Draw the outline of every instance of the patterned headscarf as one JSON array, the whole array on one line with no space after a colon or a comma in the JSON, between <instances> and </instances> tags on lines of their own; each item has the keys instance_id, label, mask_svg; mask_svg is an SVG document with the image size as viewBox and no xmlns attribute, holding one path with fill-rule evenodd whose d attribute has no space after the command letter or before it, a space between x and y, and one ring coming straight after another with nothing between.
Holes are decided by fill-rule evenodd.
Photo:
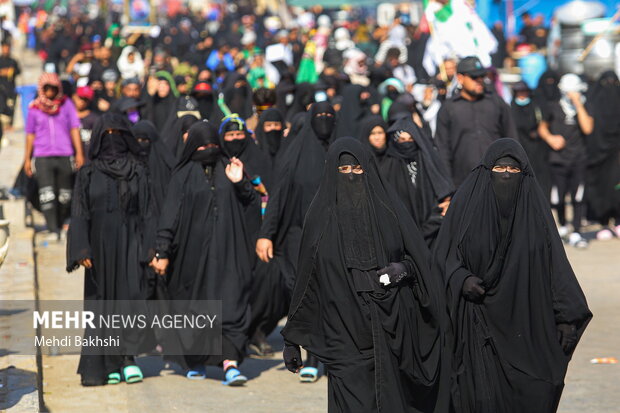
<instances>
[{"instance_id":1,"label":"patterned headscarf","mask_svg":"<svg viewBox=\"0 0 620 413\"><path fill-rule=\"evenodd\" d=\"M43 73L39 79L38 86L38 97L31 103L31 107L36 108L50 115L54 115L58 113L66 98L63 94L62 84L57 74L51 73ZM58 94L52 99L46 98L44 91L44 87L48 85L58 87Z\"/></svg>"}]
</instances>

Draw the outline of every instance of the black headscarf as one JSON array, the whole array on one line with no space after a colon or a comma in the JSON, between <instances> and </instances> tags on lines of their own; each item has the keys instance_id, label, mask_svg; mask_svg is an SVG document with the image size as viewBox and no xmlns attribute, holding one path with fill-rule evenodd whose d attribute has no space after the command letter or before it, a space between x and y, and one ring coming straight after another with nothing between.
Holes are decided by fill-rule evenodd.
<instances>
[{"instance_id":1,"label":"black headscarf","mask_svg":"<svg viewBox=\"0 0 620 413\"><path fill-rule=\"evenodd\" d=\"M149 169L149 176L151 184L152 198L158 207L157 212L163 203L172 171L176 164L176 159L160 138L160 136L154 124L150 121L142 120L132 126L131 130L136 138L142 138L150 141L150 147L148 155L147 162Z\"/></svg>"},{"instance_id":2,"label":"black headscarf","mask_svg":"<svg viewBox=\"0 0 620 413\"><path fill-rule=\"evenodd\" d=\"M454 196L438 236L433 254L433 267L437 277L443 277L447 287L447 300L453 324L455 342L453 371L455 383L453 397L456 410L464 412L531 411L534 405L537 411L553 411L559 399L570 355L564 354L558 339L556 324L569 324L575 327L577 340L583 333L591 317L585 298L569 263L554 223L548 202L537 183L526 154L517 141L505 138L496 141L490 146L480 164L468 176ZM522 172L507 230L502 234L500 210L491 170L498 160L508 156L517 161ZM462 283L471 275L479 277L486 292L485 300L478 305L462 298Z\"/></svg>"},{"instance_id":3,"label":"black headscarf","mask_svg":"<svg viewBox=\"0 0 620 413\"><path fill-rule=\"evenodd\" d=\"M165 144L176 159L178 160L183 150L184 143L183 140L183 135L189 130L191 126L199 121L194 115L185 115L179 118L175 117L171 119L162 132L163 140Z\"/></svg>"},{"instance_id":4,"label":"black headscarf","mask_svg":"<svg viewBox=\"0 0 620 413\"><path fill-rule=\"evenodd\" d=\"M538 85L534 94L534 98L541 107L545 107L550 102L555 102L560 99L561 95L558 85L560 80L560 74L553 70L548 70L543 73L539 80Z\"/></svg>"},{"instance_id":5,"label":"black headscarf","mask_svg":"<svg viewBox=\"0 0 620 413\"><path fill-rule=\"evenodd\" d=\"M312 131L317 138L322 141L329 141L333 136L336 129L336 113L332 105L328 102L319 102L312 105L309 112L309 121ZM322 114L331 114L331 116L318 116Z\"/></svg>"},{"instance_id":6,"label":"black headscarf","mask_svg":"<svg viewBox=\"0 0 620 413\"><path fill-rule=\"evenodd\" d=\"M376 157L380 158L386 153L388 145L387 138L387 126L385 122L381 116L377 115L373 115L367 117L363 119L360 126L359 139L364 145L368 145L368 148L374 153ZM369 137L373 129L378 126L382 127L386 134L386 138L385 147L381 149L378 149L371 145L369 141ZM379 164L380 162L379 158L378 160Z\"/></svg>"},{"instance_id":7,"label":"black headscarf","mask_svg":"<svg viewBox=\"0 0 620 413\"><path fill-rule=\"evenodd\" d=\"M259 118L259 121L255 131L257 144L261 149L272 157L274 157L279 151L282 141L282 136L284 129L284 119L280 111L274 108L271 108L264 111ZM265 122L278 122L282 123L282 130L276 131L264 132L264 126Z\"/></svg>"},{"instance_id":8,"label":"black headscarf","mask_svg":"<svg viewBox=\"0 0 620 413\"><path fill-rule=\"evenodd\" d=\"M240 159L244 165L244 172L249 179L255 179L258 175L266 187L268 191L271 187L272 167L272 162L268 155L262 151L250 136L245 124L242 119L229 117L224 120L220 126L220 131L219 135L221 152L226 161L234 156ZM224 140L225 132L234 130L239 130L244 131L245 135L244 139L229 141L229 143Z\"/></svg>"},{"instance_id":9,"label":"black headscarf","mask_svg":"<svg viewBox=\"0 0 620 413\"><path fill-rule=\"evenodd\" d=\"M252 116L253 110L252 90L244 76L237 72L233 72L227 76L223 90L225 103L232 113L238 114L241 118L245 120ZM244 85L240 87L235 87L235 84L240 81L245 81Z\"/></svg>"},{"instance_id":10,"label":"black headscarf","mask_svg":"<svg viewBox=\"0 0 620 413\"><path fill-rule=\"evenodd\" d=\"M140 155L142 149L132 133L129 121L120 115L113 113L107 113L98 119L93 128L89 157L98 168L112 176L117 177L129 178L135 170L134 166L137 159ZM116 131L111 134L106 133L107 129Z\"/></svg>"},{"instance_id":11,"label":"black headscarf","mask_svg":"<svg viewBox=\"0 0 620 413\"><path fill-rule=\"evenodd\" d=\"M202 166L206 166L202 162L213 164L219 159L220 147L219 137L216 128L208 122L204 121L200 121L193 124L188 131L188 137L178 162L176 169L180 169L191 161L196 161L201 162ZM196 150L199 148L209 144L216 144L219 148Z\"/></svg>"},{"instance_id":12,"label":"black headscarf","mask_svg":"<svg viewBox=\"0 0 620 413\"><path fill-rule=\"evenodd\" d=\"M364 92L368 92L368 89L360 85L351 84L344 87L342 94L343 100L341 108L339 112L339 123L337 131L337 136L358 136L360 127L361 120L371 114L370 108L374 102L370 95L366 100L362 101L360 95Z\"/></svg>"},{"instance_id":13,"label":"black headscarf","mask_svg":"<svg viewBox=\"0 0 620 413\"><path fill-rule=\"evenodd\" d=\"M325 363L330 372L330 404L339 405L344 412L363 399L365 407L380 412L420 412L447 411L447 401L449 354L442 354L446 341L442 331L446 324L440 280L430 276L428 265L428 251L415 224L380 176L374 158L356 138L339 138L330 148L319 189L306 215L299 259L297 279L287 322L282 334L288 342L301 345ZM342 235L351 230L349 222L340 220L353 198L363 207L359 216L367 230L363 234L370 248L357 257L366 256L364 262L348 261L348 240ZM417 283L390 288L380 287L375 269L407 259L415 269ZM365 173L353 178L356 182L338 172L338 167L349 155L361 165ZM365 189L354 193L342 187L352 183ZM358 270L360 266L372 271Z\"/></svg>"},{"instance_id":14,"label":"black headscarf","mask_svg":"<svg viewBox=\"0 0 620 413\"><path fill-rule=\"evenodd\" d=\"M388 149L379 166L383 177L392 184L398 195L420 228L430 246L437 235L442 219L438 205L455 191L444 165L430 138L412 121L410 117L405 117L396 122L388 131ZM407 131L413 138L414 142L402 143L396 142L395 135L397 131Z\"/></svg>"}]
</instances>

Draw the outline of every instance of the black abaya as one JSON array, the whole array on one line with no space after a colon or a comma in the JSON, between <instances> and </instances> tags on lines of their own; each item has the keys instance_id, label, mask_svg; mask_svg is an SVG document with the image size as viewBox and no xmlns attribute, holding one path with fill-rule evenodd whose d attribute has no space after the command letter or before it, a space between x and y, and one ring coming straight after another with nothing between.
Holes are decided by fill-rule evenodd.
<instances>
[{"instance_id":1,"label":"black abaya","mask_svg":"<svg viewBox=\"0 0 620 413\"><path fill-rule=\"evenodd\" d=\"M453 400L455 410L464 413L519 413L523 412L544 413L555 412L560 399L567 367L574 348L592 316L580 287L569 263L554 223L548 202L537 183L524 150L515 140L505 138L496 141L490 146L478 167L471 172L454 196L437 239L433 255L433 272L445 280L448 304L454 333ZM514 198L512 211L508 211L508 226L502 232L500 206L493 188L491 171L497 160L508 155L520 163L522 177ZM462 294L463 283L471 276L479 277L486 294L481 302L476 303L465 299ZM574 329L573 346L563 348L558 337L561 325L568 325Z\"/></svg>"},{"instance_id":2,"label":"black abaya","mask_svg":"<svg viewBox=\"0 0 620 413\"><path fill-rule=\"evenodd\" d=\"M444 165L430 138L414 124L410 117L399 119L389 130L387 136L397 131L406 131L414 138L412 151L400 147L404 146L393 140L389 141L387 151L379 166L382 176L390 183L420 229L429 246L433 244L442 222L441 210L438 205L453 194L454 188Z\"/></svg>"},{"instance_id":3,"label":"black abaya","mask_svg":"<svg viewBox=\"0 0 620 413\"><path fill-rule=\"evenodd\" d=\"M511 107L513 117L518 135L518 139L525 151L530 161L532 168L545 195L549 200L551 189L551 175L549 159L550 148L546 142L539 137L538 132L538 126L542 116L542 111L534 101L524 106L520 106L513 100Z\"/></svg>"},{"instance_id":4,"label":"black abaya","mask_svg":"<svg viewBox=\"0 0 620 413\"><path fill-rule=\"evenodd\" d=\"M137 158L141 148L131 133L127 120L117 114L105 114L98 121L93 130L90 152L91 162L78 171L73 194L71 224L68 232L67 247L67 271L71 272L77 269L83 260L90 259L93 267L85 270L84 292L85 308L99 310L101 303L117 300L145 300L148 291L144 269L146 254L143 247L146 222L149 216L149 190L147 170ZM108 374L119 370L123 364L123 356L117 351L113 354L104 355L104 349L83 347L78 370L85 385L97 385L104 384ZM127 348L139 343L140 337L128 332L121 344ZM87 329L84 336L103 337L109 335L103 327L95 330ZM114 134L107 134L108 129L119 131ZM123 354L132 354L130 350ZM113 307L106 310L114 311Z\"/></svg>"},{"instance_id":5,"label":"black abaya","mask_svg":"<svg viewBox=\"0 0 620 413\"><path fill-rule=\"evenodd\" d=\"M620 225L620 190L616 188L620 181L620 83L616 74L610 71L602 74L588 99L593 108L591 112L594 119L594 132L586 138L587 157L588 161L586 173L586 199L588 207L588 215L602 224L607 225L610 219L615 219L615 226Z\"/></svg>"},{"instance_id":6,"label":"black abaya","mask_svg":"<svg viewBox=\"0 0 620 413\"><path fill-rule=\"evenodd\" d=\"M222 355L206 355L185 360L188 368L200 363L219 365L224 359L242 361L246 353L247 332L250 320L249 298L254 260L254 247L248 227L257 227L260 220L260 198L246 178L234 185L225 174L226 159L224 155L219 156L213 166L203 167L199 162L190 160L194 151L205 143L219 141L214 128L207 123L201 122L190 127L188 140L178 166L173 174L158 229L157 250L171 256L171 266L168 287L170 299L199 299L222 300Z\"/></svg>"},{"instance_id":7,"label":"black abaya","mask_svg":"<svg viewBox=\"0 0 620 413\"><path fill-rule=\"evenodd\" d=\"M449 373L449 354L445 354L446 336L442 333L448 324L439 280L430 275L427 248L415 224L380 176L371 154L355 138L340 138L330 148L320 187L307 213L301 243L297 278L287 323L282 333L288 343L301 345L325 364L328 377L328 412L446 412L448 405ZM350 193L354 203L339 204L344 191L339 180L348 179L337 171L342 154L352 154L359 162L365 172L355 177L365 190ZM406 263L410 277L401 283L386 287L380 284L377 270L394 262ZM346 223L347 213L357 211L357 226ZM352 243L347 239L359 239L359 244Z\"/></svg>"}]
</instances>

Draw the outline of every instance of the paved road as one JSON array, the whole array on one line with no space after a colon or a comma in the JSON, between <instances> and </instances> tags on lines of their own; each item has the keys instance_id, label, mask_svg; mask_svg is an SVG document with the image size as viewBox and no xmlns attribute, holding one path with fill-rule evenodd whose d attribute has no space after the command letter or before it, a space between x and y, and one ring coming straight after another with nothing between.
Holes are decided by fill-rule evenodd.
<instances>
[{"instance_id":1,"label":"paved road","mask_svg":"<svg viewBox=\"0 0 620 413\"><path fill-rule=\"evenodd\" d=\"M284 370L280 352L269 360L248 359L241 367L251 380L245 388L228 388L220 384L222 376L218 369L210 369L205 381L190 381L184 378L179 371L167 366L157 357L140 358L139 363L147 376L143 383L132 385L123 384L96 388L81 388L76 372L77 356L43 356L43 394L46 405L52 412L135 412L139 411L184 412L204 411L223 412L299 412L310 413L326 411L326 382L324 378L314 384L299 384L296 377ZM563 413L608 413L620 411L620 393L617 388L620 381L620 365L591 365L588 360L595 357L610 356L620 357L620 299L620 273L619 266L620 240L596 242L586 251L568 250L570 260L586 293L591 308L595 316L574 356L568 375L563 399L559 411ZM64 272L64 245L43 243L36 238L35 242L38 259L40 291L40 299L81 299L83 276L81 271L71 274ZM21 160L23 138L17 132L11 135L11 144L0 152L0 186L12 181ZM25 275L18 284L1 284L5 298L11 289L20 290L32 279ZM31 378L36 371L34 365L27 365L18 372ZM277 349L283 345L278 333L270 337L271 342ZM35 411L32 403L25 407L23 402L19 411ZM15 393L18 397L27 398L28 389ZM28 261L16 262L14 266L28 266ZM7 273L6 267L0 275L18 274L14 271ZM22 219L17 212L12 212L14 220ZM20 231L21 237L28 237L29 233ZM0 362L6 362L5 358L0 353ZM35 76L33 68L29 76ZM26 285L27 290L35 286Z\"/></svg>"}]
</instances>

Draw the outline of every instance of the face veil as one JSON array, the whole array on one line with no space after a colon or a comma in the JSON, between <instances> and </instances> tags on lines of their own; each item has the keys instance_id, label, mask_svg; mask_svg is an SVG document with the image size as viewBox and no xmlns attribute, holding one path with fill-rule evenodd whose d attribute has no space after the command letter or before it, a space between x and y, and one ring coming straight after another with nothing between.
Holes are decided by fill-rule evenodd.
<instances>
[{"instance_id":1,"label":"face veil","mask_svg":"<svg viewBox=\"0 0 620 413\"><path fill-rule=\"evenodd\" d=\"M347 173L339 172L337 178L337 214L345 260L348 267L363 270L377 268L377 259L370 219L370 209L364 173L356 173L351 170ZM354 169L361 164L352 154L344 153L339 158L339 168L342 167Z\"/></svg>"}]
</instances>

